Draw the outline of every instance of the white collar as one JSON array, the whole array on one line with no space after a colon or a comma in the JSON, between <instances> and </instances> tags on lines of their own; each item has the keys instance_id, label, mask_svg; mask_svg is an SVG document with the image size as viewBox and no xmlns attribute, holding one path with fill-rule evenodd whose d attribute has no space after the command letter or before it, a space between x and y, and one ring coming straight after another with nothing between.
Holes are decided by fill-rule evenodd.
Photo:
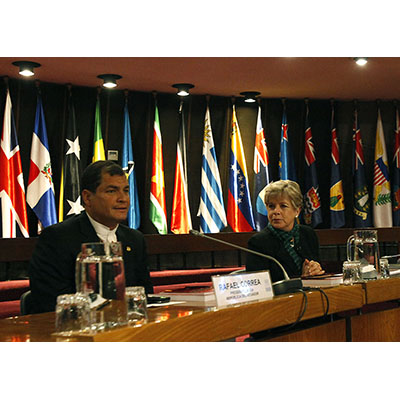
<instances>
[{"instance_id":1,"label":"white collar","mask_svg":"<svg viewBox=\"0 0 400 400\"><path fill-rule=\"evenodd\" d=\"M103 242L115 242L119 241L117 240L116 231L119 225L119 223L113 230L108 227L96 221L86 212L87 215L92 225L96 232L96 233Z\"/></svg>"}]
</instances>

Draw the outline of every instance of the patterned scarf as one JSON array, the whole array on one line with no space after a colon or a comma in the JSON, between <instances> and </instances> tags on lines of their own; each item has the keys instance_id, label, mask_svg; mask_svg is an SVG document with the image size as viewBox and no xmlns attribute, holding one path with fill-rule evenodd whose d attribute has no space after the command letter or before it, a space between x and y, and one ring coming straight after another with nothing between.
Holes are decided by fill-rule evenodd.
<instances>
[{"instance_id":1,"label":"patterned scarf","mask_svg":"<svg viewBox=\"0 0 400 400\"><path fill-rule=\"evenodd\" d=\"M298 248L300 239L299 234L299 225L295 222L293 229L289 232L274 228L269 222L267 227L272 233L276 237L283 243L285 249L293 259L300 272L302 271L303 260L294 248Z\"/></svg>"}]
</instances>

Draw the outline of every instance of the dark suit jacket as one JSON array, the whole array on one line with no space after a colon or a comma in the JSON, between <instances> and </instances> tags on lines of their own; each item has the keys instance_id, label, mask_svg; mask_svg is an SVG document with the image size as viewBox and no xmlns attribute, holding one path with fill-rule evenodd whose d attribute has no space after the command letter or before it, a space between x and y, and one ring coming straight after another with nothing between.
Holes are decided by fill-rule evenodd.
<instances>
[{"instance_id":1,"label":"dark suit jacket","mask_svg":"<svg viewBox=\"0 0 400 400\"><path fill-rule=\"evenodd\" d=\"M302 271L298 269L291 256L285 249L282 242L270 232L268 228L265 229L251 237L248 243L248 248L255 251L269 255L277 259L283 266L290 278L300 276ZM298 254L302 257L303 261L306 259L320 262L319 243L317 235L312 228L304 225L300 225L300 243L297 249ZM247 255L246 270L251 271L257 271L270 269L272 283L284 279L283 273L277 264L265 258L248 253Z\"/></svg>"},{"instance_id":2,"label":"dark suit jacket","mask_svg":"<svg viewBox=\"0 0 400 400\"><path fill-rule=\"evenodd\" d=\"M87 242L96 242L100 241L85 212L70 218L63 222L44 229L40 235L30 262L29 271L32 299L35 304L34 311L40 312L55 311L56 297L61 294L75 293L75 261L78 254L81 250L81 244ZM144 236L138 231L120 224L116 232L118 240L122 243L126 282L126 286L144 286L147 293L153 293L148 267L146 247Z\"/></svg>"}]
</instances>

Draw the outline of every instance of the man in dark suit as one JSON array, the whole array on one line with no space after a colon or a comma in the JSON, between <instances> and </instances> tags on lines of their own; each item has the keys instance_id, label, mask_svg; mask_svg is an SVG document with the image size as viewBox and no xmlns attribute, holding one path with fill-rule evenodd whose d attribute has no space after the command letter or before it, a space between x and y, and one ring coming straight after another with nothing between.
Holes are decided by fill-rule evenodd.
<instances>
[{"instance_id":1,"label":"man in dark suit","mask_svg":"<svg viewBox=\"0 0 400 400\"><path fill-rule=\"evenodd\" d=\"M62 222L44 229L39 238L30 262L30 285L34 312L55 311L56 297L61 294L75 293L75 261L83 243L105 241L118 241L122 243L125 272L126 286L144 286L147 293L153 293L153 289L150 279L147 260L146 246L143 235L138 231L120 224L126 220L129 206L129 185L124 172L119 165L111 161L97 161L86 168L82 176L82 195L85 211Z\"/></svg>"}]
</instances>

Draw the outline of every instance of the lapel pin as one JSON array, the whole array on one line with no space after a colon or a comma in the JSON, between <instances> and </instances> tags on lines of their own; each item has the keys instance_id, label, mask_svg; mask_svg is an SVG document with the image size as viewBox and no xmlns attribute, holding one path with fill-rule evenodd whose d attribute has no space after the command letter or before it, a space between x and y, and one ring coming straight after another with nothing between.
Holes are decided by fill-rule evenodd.
<instances>
[{"instance_id":1,"label":"lapel pin","mask_svg":"<svg viewBox=\"0 0 400 400\"><path fill-rule=\"evenodd\" d=\"M131 251L131 247L129 246L127 246L126 249L129 253Z\"/></svg>"}]
</instances>

